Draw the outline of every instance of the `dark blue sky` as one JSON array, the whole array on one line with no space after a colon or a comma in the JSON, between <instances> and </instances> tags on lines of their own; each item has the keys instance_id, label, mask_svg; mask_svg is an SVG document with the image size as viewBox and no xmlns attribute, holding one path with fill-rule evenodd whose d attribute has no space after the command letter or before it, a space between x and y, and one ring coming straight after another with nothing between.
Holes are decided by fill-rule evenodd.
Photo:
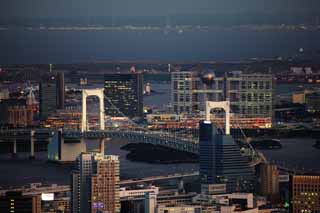
<instances>
[{"instance_id":1,"label":"dark blue sky","mask_svg":"<svg viewBox=\"0 0 320 213\"><path fill-rule=\"evenodd\" d=\"M96 16L108 16L112 15L119 16L137 16L164 15L201 14L227 14L250 13L261 13L274 14L289 13L293 15L297 14L320 13L316 11L320 8L320 0L0 0L0 17L10 17L14 16L25 17L71 17Z\"/></svg>"}]
</instances>

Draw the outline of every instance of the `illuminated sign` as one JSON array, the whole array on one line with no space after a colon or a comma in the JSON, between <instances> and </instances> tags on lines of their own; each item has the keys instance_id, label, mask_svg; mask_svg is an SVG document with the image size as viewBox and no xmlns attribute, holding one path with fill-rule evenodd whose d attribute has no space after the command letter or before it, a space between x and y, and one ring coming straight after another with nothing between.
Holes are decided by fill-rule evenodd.
<instances>
[{"instance_id":1,"label":"illuminated sign","mask_svg":"<svg viewBox=\"0 0 320 213\"><path fill-rule=\"evenodd\" d=\"M41 196L41 200L44 201L53 201L54 199L54 194L52 193L42 193Z\"/></svg>"},{"instance_id":2,"label":"illuminated sign","mask_svg":"<svg viewBox=\"0 0 320 213\"><path fill-rule=\"evenodd\" d=\"M103 209L104 208L104 204L101 202L94 202L93 204L93 208L98 209Z\"/></svg>"}]
</instances>

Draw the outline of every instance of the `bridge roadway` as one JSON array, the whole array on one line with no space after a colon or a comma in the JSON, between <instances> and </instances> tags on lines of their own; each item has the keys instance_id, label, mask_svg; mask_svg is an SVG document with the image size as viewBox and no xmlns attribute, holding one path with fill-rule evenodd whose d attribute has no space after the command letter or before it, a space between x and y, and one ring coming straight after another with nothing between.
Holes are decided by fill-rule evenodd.
<instances>
[{"instance_id":1,"label":"bridge roadway","mask_svg":"<svg viewBox=\"0 0 320 213\"><path fill-rule=\"evenodd\" d=\"M58 193L69 192L71 189L69 185L59 185L53 184L49 186L41 186L33 188L24 188L6 189L0 190L0 195L4 195L7 191L23 191L23 195L37 195L43 193ZM164 176L154 176L138 179L129 179L120 181L120 187L124 186L134 184L144 183L158 181L166 180L183 178L188 177L195 177L199 175L199 172L193 172L189 173L184 173L180 174L180 173Z\"/></svg>"},{"instance_id":2,"label":"bridge roadway","mask_svg":"<svg viewBox=\"0 0 320 213\"><path fill-rule=\"evenodd\" d=\"M65 130L61 132L65 140L78 140L82 138L94 139L109 138L117 138L129 140L130 142L143 143L148 143L156 145L159 145L178 150L198 154L198 145L196 141L186 140L181 138L173 137L172 135L163 132L141 131L127 130L120 129L116 130L94 130L82 132L79 130ZM37 129L33 130L27 129L0 129L0 141L15 140L19 139L21 140L25 140L29 137L35 140L44 140L48 139L52 137L56 131L51 129ZM32 137L32 131L34 132Z\"/></svg>"},{"instance_id":3,"label":"bridge roadway","mask_svg":"<svg viewBox=\"0 0 320 213\"><path fill-rule=\"evenodd\" d=\"M181 151L184 151L196 154L198 154L198 145L195 141L185 140L177 137L173 137L167 133L161 132L132 131L128 130L96 130L94 131L81 132L79 131L64 131L63 136L65 140L71 139L82 138L96 139L103 138L116 138L129 140L130 142L143 143L148 143L156 145L159 145L174 149Z\"/></svg>"}]
</instances>

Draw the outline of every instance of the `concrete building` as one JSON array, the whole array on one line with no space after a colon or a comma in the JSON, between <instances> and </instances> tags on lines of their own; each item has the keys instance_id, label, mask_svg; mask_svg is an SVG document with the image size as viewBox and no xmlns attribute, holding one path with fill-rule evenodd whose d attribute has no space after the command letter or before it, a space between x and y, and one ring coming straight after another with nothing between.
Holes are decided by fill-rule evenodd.
<instances>
[{"instance_id":1,"label":"concrete building","mask_svg":"<svg viewBox=\"0 0 320 213\"><path fill-rule=\"evenodd\" d=\"M209 209L214 211L209 212L231 212L229 213L236 212L258 212L257 206L256 203L256 199L252 193L233 193L229 194L223 193L221 194L210 194L212 195L204 194L200 194L194 197L193 201L195 204L199 204L203 207L205 207L210 206L215 208L213 209Z\"/></svg>"},{"instance_id":2,"label":"concrete building","mask_svg":"<svg viewBox=\"0 0 320 213\"><path fill-rule=\"evenodd\" d=\"M157 203L158 205L169 206L175 206L190 205L192 204L192 200L197 194L196 192L180 193L179 194L178 190L167 190L165 191L160 191L157 197Z\"/></svg>"},{"instance_id":3,"label":"concrete building","mask_svg":"<svg viewBox=\"0 0 320 213\"><path fill-rule=\"evenodd\" d=\"M311 93L314 91L310 90L304 90L302 91L296 92L292 94L292 103L294 103L305 104L306 102L306 95Z\"/></svg>"},{"instance_id":4,"label":"concrete building","mask_svg":"<svg viewBox=\"0 0 320 213\"><path fill-rule=\"evenodd\" d=\"M294 103L305 104L307 110L312 112L316 112L320 110L320 91L306 90L303 91L294 93L293 92L292 98L292 102Z\"/></svg>"},{"instance_id":5,"label":"concrete building","mask_svg":"<svg viewBox=\"0 0 320 213\"><path fill-rule=\"evenodd\" d=\"M72 208L73 212L87 213L88 212L94 213L101 212L105 212L116 213L120 212L119 183L119 161L118 156L109 155L105 155L98 153L93 154L91 153L81 153L77 160L77 164L78 170L72 174L72 183L71 187L72 195Z\"/></svg>"},{"instance_id":6,"label":"concrete building","mask_svg":"<svg viewBox=\"0 0 320 213\"><path fill-rule=\"evenodd\" d=\"M26 100L24 99L18 99L10 98L12 99L8 99L0 101L0 125L8 125L9 123L10 116L9 113L9 109L15 107L25 107L26 105Z\"/></svg>"},{"instance_id":7,"label":"concrete building","mask_svg":"<svg viewBox=\"0 0 320 213\"><path fill-rule=\"evenodd\" d=\"M5 111L3 111L4 115L5 113L8 119L7 122L10 126L17 127L25 127L32 126L34 121L34 117L37 115L38 111L38 102L36 101L32 90L30 90L29 93L25 99L16 100L12 99L13 101L7 105L7 107ZM4 103L8 101L10 102L10 98L7 100L3 101Z\"/></svg>"},{"instance_id":8,"label":"concrete building","mask_svg":"<svg viewBox=\"0 0 320 213\"><path fill-rule=\"evenodd\" d=\"M266 164L261 164L259 170L260 168L260 191L262 195L267 196L268 196L270 200L275 202L278 200L279 196L279 172L276 165Z\"/></svg>"},{"instance_id":9,"label":"concrete building","mask_svg":"<svg viewBox=\"0 0 320 213\"><path fill-rule=\"evenodd\" d=\"M42 201L42 207L41 212L50 213L62 212L67 213L72 213L70 209L70 197L66 197L68 196L64 197L54 197L54 200L50 201Z\"/></svg>"},{"instance_id":10,"label":"concrete building","mask_svg":"<svg viewBox=\"0 0 320 213\"><path fill-rule=\"evenodd\" d=\"M313 112L320 112L320 92L312 92L314 93L306 94L305 100L306 104L306 106L307 110Z\"/></svg>"},{"instance_id":11,"label":"concrete building","mask_svg":"<svg viewBox=\"0 0 320 213\"><path fill-rule=\"evenodd\" d=\"M0 196L0 212L4 212L13 213L17 212L17 213L21 212L36 213L41 213L41 199L40 195L30 196L28 196L22 195L22 192L16 191L10 192L10 191L5 194L5 196Z\"/></svg>"},{"instance_id":12,"label":"concrete building","mask_svg":"<svg viewBox=\"0 0 320 213\"><path fill-rule=\"evenodd\" d=\"M141 73L131 73L129 74L105 74L105 84L104 88L105 100L105 113L113 117L122 116L119 111L123 113L126 116L131 118L136 117L143 117L143 77Z\"/></svg>"},{"instance_id":13,"label":"concrete building","mask_svg":"<svg viewBox=\"0 0 320 213\"><path fill-rule=\"evenodd\" d=\"M8 108L8 113L9 117L8 124L14 127L24 127L31 126L33 123L33 118L34 114L33 109L26 106L21 106L17 105Z\"/></svg>"},{"instance_id":14,"label":"concrete building","mask_svg":"<svg viewBox=\"0 0 320 213\"><path fill-rule=\"evenodd\" d=\"M290 177L290 196L291 200L290 207L290 212L294 213L309 212L320 212L320 176L318 175L294 175Z\"/></svg>"},{"instance_id":15,"label":"concrete building","mask_svg":"<svg viewBox=\"0 0 320 213\"><path fill-rule=\"evenodd\" d=\"M50 114L52 114L56 111L57 107L57 92L56 85L57 87L55 76L51 76L50 78L42 82L40 82L39 87L39 103L40 119L42 120L46 120Z\"/></svg>"},{"instance_id":16,"label":"concrete building","mask_svg":"<svg viewBox=\"0 0 320 213\"><path fill-rule=\"evenodd\" d=\"M152 193L148 192L146 193L145 194L145 200L144 205L145 209L145 213L154 213L156 212L157 198L155 193Z\"/></svg>"},{"instance_id":17,"label":"concrete building","mask_svg":"<svg viewBox=\"0 0 320 213\"><path fill-rule=\"evenodd\" d=\"M10 94L8 89L1 89L0 92L0 102L2 100L9 99L10 98Z\"/></svg>"},{"instance_id":18,"label":"concrete building","mask_svg":"<svg viewBox=\"0 0 320 213\"><path fill-rule=\"evenodd\" d=\"M199 125L199 145L200 167L199 171L202 184L226 184L226 188L227 192L244 192L242 191L250 192L253 190L254 180L254 169L249 164L248 158L242 155L239 147L230 135L220 133L216 127L209 121L201 121Z\"/></svg>"},{"instance_id":19,"label":"concrete building","mask_svg":"<svg viewBox=\"0 0 320 213\"><path fill-rule=\"evenodd\" d=\"M136 188L129 188L121 187L120 190L119 195L121 199L121 200L130 199L136 199L134 200L140 199L144 199L146 193L149 193L153 194L158 195L159 191L159 188L154 186L150 186L152 187Z\"/></svg>"},{"instance_id":20,"label":"concrete building","mask_svg":"<svg viewBox=\"0 0 320 213\"><path fill-rule=\"evenodd\" d=\"M259 209L258 208L252 209L243 210L239 209L238 208L236 205L233 205L229 206L221 206L220 211L218 212L223 213L237 213L235 212L244 213L259 213Z\"/></svg>"},{"instance_id":21,"label":"concrete building","mask_svg":"<svg viewBox=\"0 0 320 213\"><path fill-rule=\"evenodd\" d=\"M169 207L163 206L159 206L156 208L156 212L159 213L200 213L201 211L201 206L181 206Z\"/></svg>"},{"instance_id":22,"label":"concrete building","mask_svg":"<svg viewBox=\"0 0 320 213\"><path fill-rule=\"evenodd\" d=\"M207 101L223 101L229 99L233 116L241 118L273 118L273 91L274 85L272 75L266 74L245 74L239 71L235 71L227 74L224 76L216 76L214 72L208 73L201 73L193 71L181 71L179 72L172 72L171 77L171 102L173 106L173 111L178 114L198 114L202 111L204 111L205 103Z\"/></svg>"}]
</instances>

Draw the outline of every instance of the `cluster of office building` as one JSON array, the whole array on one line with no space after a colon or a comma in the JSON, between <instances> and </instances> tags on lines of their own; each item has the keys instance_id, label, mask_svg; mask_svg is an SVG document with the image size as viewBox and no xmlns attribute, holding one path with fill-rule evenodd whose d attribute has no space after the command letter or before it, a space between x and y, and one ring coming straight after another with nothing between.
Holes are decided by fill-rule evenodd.
<instances>
[{"instance_id":1,"label":"cluster of office building","mask_svg":"<svg viewBox=\"0 0 320 213\"><path fill-rule=\"evenodd\" d=\"M206 101L222 101L229 100L233 119L237 122L246 127L261 127L266 128L271 127L272 122L274 98L273 94L274 84L273 78L271 74L246 74L240 71L234 71L220 76L213 72L181 71L179 72L173 72L171 75L171 100L173 111L178 114L184 114L196 116L204 112ZM260 123L256 120L261 120L265 122Z\"/></svg>"}]
</instances>

